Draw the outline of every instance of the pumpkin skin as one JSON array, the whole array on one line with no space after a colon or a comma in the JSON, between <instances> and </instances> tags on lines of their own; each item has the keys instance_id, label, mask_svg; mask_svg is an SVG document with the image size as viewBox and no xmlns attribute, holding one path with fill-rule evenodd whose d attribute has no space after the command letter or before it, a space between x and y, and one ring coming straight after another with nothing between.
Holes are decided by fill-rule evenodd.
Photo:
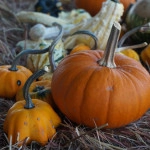
<instances>
[{"instance_id":1,"label":"pumpkin skin","mask_svg":"<svg viewBox=\"0 0 150 150\"><path fill-rule=\"evenodd\" d=\"M149 96L150 98L150 78L149 74L145 68L137 61L121 54L116 54L114 59L116 64L116 68L103 67L96 62L101 59L104 52L100 50L90 51L92 50L87 50L81 52L66 56L57 67L53 75L51 87L54 100L59 109L71 120L79 124L83 124L91 127L95 127L95 125L100 126L108 123L108 128L117 128L128 124L140 118L148 109L150 105Z\"/></svg>"},{"instance_id":2,"label":"pumpkin skin","mask_svg":"<svg viewBox=\"0 0 150 150\"><path fill-rule=\"evenodd\" d=\"M25 104L25 100L19 101L14 104L9 110L6 117L3 128L6 133L7 133L8 137L9 140L11 135L12 137L12 142L14 145L17 141L18 134L19 132L19 145L23 144L22 143L21 141L25 140L25 138L29 137L26 144L30 144L32 140L33 141L38 141L41 145L45 145L48 142L47 139L52 137L56 132L55 126L56 127L57 127L61 121L57 114L53 111L52 107L48 104L47 103L37 99L32 99L33 102L35 106L33 109L26 109L24 108Z\"/></svg>"},{"instance_id":3,"label":"pumpkin skin","mask_svg":"<svg viewBox=\"0 0 150 150\"><path fill-rule=\"evenodd\" d=\"M12 66L8 65L2 65L4 66L0 66L0 84L1 82L0 89L0 97L2 98L6 98L10 99L14 98L18 90L22 88L24 85L24 84L28 78L29 77L32 75L32 72L28 69L22 66L19 66L18 64L17 69L19 70L15 71L12 71L8 69Z\"/></svg>"},{"instance_id":4,"label":"pumpkin skin","mask_svg":"<svg viewBox=\"0 0 150 150\"><path fill-rule=\"evenodd\" d=\"M43 80L39 81L36 81L31 84L29 90L30 95L32 99L39 99L48 103L53 107L55 106L52 96L51 91L51 81L49 80ZM15 99L17 101L19 101L24 99L23 94L23 88L21 88L17 93Z\"/></svg>"},{"instance_id":5,"label":"pumpkin skin","mask_svg":"<svg viewBox=\"0 0 150 150\"><path fill-rule=\"evenodd\" d=\"M90 47L82 43L77 45L71 50L70 54L71 54L82 51L83 50L90 50Z\"/></svg>"},{"instance_id":6,"label":"pumpkin skin","mask_svg":"<svg viewBox=\"0 0 150 150\"><path fill-rule=\"evenodd\" d=\"M94 3L93 0L75 0L75 4L77 8L81 8L86 10L87 11L93 16L97 14L100 10L102 6L102 3L106 1L107 0L94 0ZM120 0L120 1L124 6L124 7L125 12L131 3L135 3L135 0Z\"/></svg>"}]
</instances>

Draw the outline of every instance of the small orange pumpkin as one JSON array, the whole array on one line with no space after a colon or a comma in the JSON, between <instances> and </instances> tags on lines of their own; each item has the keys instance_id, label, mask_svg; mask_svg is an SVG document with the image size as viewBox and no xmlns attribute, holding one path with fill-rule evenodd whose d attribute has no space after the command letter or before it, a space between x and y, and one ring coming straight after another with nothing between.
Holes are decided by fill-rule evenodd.
<instances>
[{"instance_id":1,"label":"small orange pumpkin","mask_svg":"<svg viewBox=\"0 0 150 150\"><path fill-rule=\"evenodd\" d=\"M82 51L83 50L88 50L92 49L88 46L82 43L77 45L71 50L70 54L71 54Z\"/></svg>"},{"instance_id":2,"label":"small orange pumpkin","mask_svg":"<svg viewBox=\"0 0 150 150\"><path fill-rule=\"evenodd\" d=\"M51 81L49 80L42 80L40 81L36 81L31 84L29 89L29 93L32 99L39 99L48 103L53 107L54 107L54 103L51 92ZM23 94L23 88L21 88L17 93L15 99L17 101L23 100L24 99Z\"/></svg>"},{"instance_id":3,"label":"small orange pumpkin","mask_svg":"<svg viewBox=\"0 0 150 150\"><path fill-rule=\"evenodd\" d=\"M45 145L48 141L48 139L51 139L56 132L56 127L60 124L61 120L59 116L57 114L48 103L45 102L38 99L31 99L29 92L29 88L32 82L37 78L42 75L46 72L44 69L41 69L28 78L24 86L24 91L23 89L24 96L24 100L16 102L8 111L3 127L4 131L8 136L8 138L12 144L18 143L16 145L21 146L25 141L25 144L29 144L33 141L38 141L41 145Z\"/></svg>"},{"instance_id":4,"label":"small orange pumpkin","mask_svg":"<svg viewBox=\"0 0 150 150\"><path fill-rule=\"evenodd\" d=\"M24 84L28 78L29 77L32 75L32 72L28 69L23 66L18 65L13 68L12 67L11 65L2 65L4 66L0 66L0 84L1 82L0 87L0 97L3 98L13 99L15 96L18 90L22 88L24 85Z\"/></svg>"},{"instance_id":5,"label":"small orange pumpkin","mask_svg":"<svg viewBox=\"0 0 150 150\"><path fill-rule=\"evenodd\" d=\"M75 122L79 124L83 124L91 127L100 126L108 123L108 128L117 128L128 124L138 119L149 109L150 105L149 96L150 98L150 76L147 70L142 66L140 62L126 56L114 52L118 43L118 35L121 28L119 24L115 23L113 27L108 41L107 46L105 51L97 50L88 50L81 52L75 53L64 58L57 67L53 75L51 87L54 100L60 111L66 115L70 119Z\"/></svg>"},{"instance_id":6,"label":"small orange pumpkin","mask_svg":"<svg viewBox=\"0 0 150 150\"><path fill-rule=\"evenodd\" d=\"M81 8L84 9L89 12L92 16L96 15L100 10L102 6L103 2L108 1L106 0L93 0L95 1L91 0L75 0L75 4L77 8ZM120 1L124 6L125 12L131 3L135 3L135 0L120 0ZM111 0L113 1L115 0ZM119 3L119 0L118 1Z\"/></svg>"}]
</instances>

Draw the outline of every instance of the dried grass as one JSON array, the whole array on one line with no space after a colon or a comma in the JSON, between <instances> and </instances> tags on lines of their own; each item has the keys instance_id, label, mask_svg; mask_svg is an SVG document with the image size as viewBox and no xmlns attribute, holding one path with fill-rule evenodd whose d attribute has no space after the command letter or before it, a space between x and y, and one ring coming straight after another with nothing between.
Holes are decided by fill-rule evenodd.
<instances>
[{"instance_id":1,"label":"dried grass","mask_svg":"<svg viewBox=\"0 0 150 150\"><path fill-rule=\"evenodd\" d=\"M93 129L80 125L76 125L60 113L63 119L62 123L57 129L57 134L50 140L46 146L42 147L36 142L31 142L33 143L29 146L24 145L20 148L17 147L17 144L11 146L12 150L18 149L27 150L33 149L36 150L41 150L45 149L50 150L96 150L100 149L105 150L150 150L150 110L145 113L145 114L142 118L135 122L127 126L117 129L109 130L111 129L102 129L103 127L96 127ZM17 42L25 38L25 30L27 26L18 22L18 21L15 17L15 12L22 10L33 10L33 8L35 1L11 0L1 0L0 3L0 65L5 64L10 64L15 56L17 52L15 46ZM14 104L14 100L0 99L0 150L6 150L10 149L9 142L6 135L3 131L3 123L7 113L8 109Z\"/></svg>"}]
</instances>

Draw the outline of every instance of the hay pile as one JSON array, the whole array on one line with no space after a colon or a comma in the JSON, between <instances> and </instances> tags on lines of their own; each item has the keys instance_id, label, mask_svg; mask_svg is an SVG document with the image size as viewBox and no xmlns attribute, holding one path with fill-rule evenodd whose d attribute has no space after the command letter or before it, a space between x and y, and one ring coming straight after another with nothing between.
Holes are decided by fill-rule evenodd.
<instances>
[{"instance_id":1,"label":"hay pile","mask_svg":"<svg viewBox=\"0 0 150 150\"><path fill-rule=\"evenodd\" d=\"M104 149L109 150L122 150L126 149L137 150L150 150L150 110L145 113L145 114L142 118L135 122L127 126L117 129L112 130L106 129L101 130L103 127L91 129L87 127L78 125L78 126L62 115L63 121L59 128L57 129L57 133L54 138L50 140L46 146L42 147L36 142L34 142L29 146L24 145L21 150L36 149L34 150L41 149L56 150L60 149L67 150L85 150L83 149L90 150ZM11 64L13 59L19 51L15 47L17 42L27 38L27 32L29 25L18 22L15 17L15 13L21 10L34 10L34 4L37 2L32 0L32 2L29 0L24 1L22 0L1 0L0 3L0 65L7 64ZM8 109L13 105L15 101L13 100L0 99L0 149L3 150L9 149L9 142L6 135L3 131L3 123L7 113ZM11 150L18 149L17 145L12 145ZM18 63L25 65L25 58Z\"/></svg>"}]
</instances>

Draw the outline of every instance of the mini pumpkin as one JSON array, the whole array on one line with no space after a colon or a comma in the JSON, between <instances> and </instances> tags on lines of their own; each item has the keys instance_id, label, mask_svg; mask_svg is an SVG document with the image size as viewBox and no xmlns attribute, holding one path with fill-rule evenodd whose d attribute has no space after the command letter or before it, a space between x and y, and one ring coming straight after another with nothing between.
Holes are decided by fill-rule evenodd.
<instances>
[{"instance_id":1,"label":"mini pumpkin","mask_svg":"<svg viewBox=\"0 0 150 150\"><path fill-rule=\"evenodd\" d=\"M75 32L70 36L73 36L75 35L79 37L81 36L81 34L87 35L92 38L92 39L94 42L94 44L92 48L90 46L83 42L83 41L78 44L77 43L79 42L76 42L76 43L72 49L67 51L71 51L69 53L71 54L77 52L79 52L83 50L88 50L92 49L93 50L97 49L98 44L98 40L96 36L94 35L95 34L88 30L80 30ZM73 38L75 37L71 37Z\"/></svg>"},{"instance_id":2,"label":"mini pumpkin","mask_svg":"<svg viewBox=\"0 0 150 150\"><path fill-rule=\"evenodd\" d=\"M118 128L126 125L138 119L149 109L150 105L149 96L150 98L150 76L147 70L137 61L133 59L117 53L114 53L119 38L118 38L121 28L120 24L116 22L113 26L105 51L99 50L87 50L83 52L75 53L66 57L61 62L57 67L53 75L51 87L54 100L60 111L66 115L69 119L78 124L83 124L90 127L100 126L108 123L107 128Z\"/></svg>"},{"instance_id":3,"label":"mini pumpkin","mask_svg":"<svg viewBox=\"0 0 150 150\"><path fill-rule=\"evenodd\" d=\"M135 50L131 49L124 49L126 50L122 50L121 53L125 55L138 61L140 61L140 58L138 54Z\"/></svg>"},{"instance_id":4,"label":"mini pumpkin","mask_svg":"<svg viewBox=\"0 0 150 150\"><path fill-rule=\"evenodd\" d=\"M22 88L24 85L24 84L28 78L29 77L33 74L32 73L29 69L25 67L20 65L16 65L16 64L18 60L22 55L23 54L19 54L14 60L12 64L13 65L4 65L0 66L0 84L1 82L0 87L0 97L3 98L13 99L15 96L18 90Z\"/></svg>"},{"instance_id":5,"label":"mini pumpkin","mask_svg":"<svg viewBox=\"0 0 150 150\"><path fill-rule=\"evenodd\" d=\"M85 44L82 43L77 45L71 50L70 54L71 54L82 51L83 50L90 50L91 48Z\"/></svg>"},{"instance_id":6,"label":"mini pumpkin","mask_svg":"<svg viewBox=\"0 0 150 150\"><path fill-rule=\"evenodd\" d=\"M41 145L45 145L48 141L48 139L51 139L56 132L55 126L56 127L60 124L61 120L59 116L57 114L48 103L45 102L38 99L31 99L29 92L29 88L32 82L37 78L42 75L46 72L45 69L41 69L28 78L24 86L24 92L23 90L24 96L24 100L16 102L8 111L6 118L4 122L3 128L5 132L8 136L8 139L11 140L12 144L18 143L18 147L19 145L20 147L27 138L26 144L30 144L32 141L36 141L40 143Z\"/></svg>"},{"instance_id":7,"label":"mini pumpkin","mask_svg":"<svg viewBox=\"0 0 150 150\"><path fill-rule=\"evenodd\" d=\"M145 64L150 65L150 43L147 47L142 50L140 55L142 60L144 63Z\"/></svg>"},{"instance_id":8,"label":"mini pumpkin","mask_svg":"<svg viewBox=\"0 0 150 150\"><path fill-rule=\"evenodd\" d=\"M54 104L51 92L51 81L49 80L43 80L34 82L30 85L29 92L29 93L32 99L39 99L48 103L53 107L54 107ZM23 88L21 88L17 93L15 99L17 100L15 101L19 101L24 99L23 94Z\"/></svg>"}]
</instances>

